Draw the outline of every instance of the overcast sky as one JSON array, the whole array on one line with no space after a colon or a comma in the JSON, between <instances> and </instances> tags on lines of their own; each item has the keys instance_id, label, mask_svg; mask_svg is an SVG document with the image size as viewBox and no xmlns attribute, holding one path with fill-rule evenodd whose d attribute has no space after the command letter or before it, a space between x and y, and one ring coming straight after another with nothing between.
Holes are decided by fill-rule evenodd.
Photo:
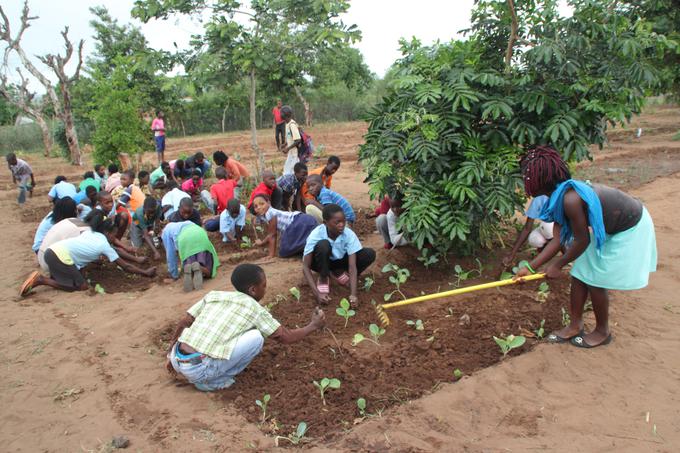
<instances>
[{"instance_id":1,"label":"overcast sky","mask_svg":"<svg viewBox=\"0 0 680 453\"><path fill-rule=\"evenodd\" d=\"M387 69L400 55L398 48L398 38L416 36L426 45L438 40L446 41L459 36L458 31L468 27L473 0L422 0L418 2L403 0L353 0L349 11L342 19L348 24L356 24L362 32L362 41L356 45L363 54L370 69L379 76L383 76ZM151 46L158 49L174 50L173 42L181 49L187 47L192 34L201 32L202 27L197 20L184 17L174 17L164 21L152 21L146 25L130 18L130 11L135 0L29 0L31 15L40 16L26 32L23 39L24 49L31 55L63 51L63 43L60 32L65 25L69 25L71 40L85 39L85 55L93 51L92 32L89 22L92 18L88 8L97 5L105 5L112 15L122 23L131 22L141 27ZM23 0L2 0L3 6L11 22L14 34L18 28ZM18 58L14 58L11 63L11 71L18 65Z\"/></svg>"}]
</instances>

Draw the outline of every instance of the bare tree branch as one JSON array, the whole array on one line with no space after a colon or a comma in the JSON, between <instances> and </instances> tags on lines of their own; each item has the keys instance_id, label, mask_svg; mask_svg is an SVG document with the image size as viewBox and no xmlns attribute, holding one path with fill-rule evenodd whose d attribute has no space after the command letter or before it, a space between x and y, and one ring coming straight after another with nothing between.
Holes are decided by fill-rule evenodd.
<instances>
[{"instance_id":1,"label":"bare tree branch","mask_svg":"<svg viewBox=\"0 0 680 453\"><path fill-rule=\"evenodd\" d=\"M509 71L511 67L511 62L513 54L513 48L518 38L518 21L515 9L514 0L508 0L508 6L511 17L511 27L510 36L507 47L506 51L505 58L506 71Z\"/></svg>"}]
</instances>

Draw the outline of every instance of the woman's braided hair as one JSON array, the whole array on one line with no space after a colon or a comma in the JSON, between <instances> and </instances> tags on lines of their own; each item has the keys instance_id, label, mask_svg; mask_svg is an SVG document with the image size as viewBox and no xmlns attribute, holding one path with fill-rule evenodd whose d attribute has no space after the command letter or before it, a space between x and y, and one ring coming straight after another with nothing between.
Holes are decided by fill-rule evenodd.
<instances>
[{"instance_id":1,"label":"woman's braided hair","mask_svg":"<svg viewBox=\"0 0 680 453\"><path fill-rule=\"evenodd\" d=\"M537 146L526 153L522 158L520 162L520 167L522 174L527 195L534 196L544 193L549 193L555 190L556 186L560 183L571 178L567 164L556 150L548 146Z\"/></svg>"}]
</instances>

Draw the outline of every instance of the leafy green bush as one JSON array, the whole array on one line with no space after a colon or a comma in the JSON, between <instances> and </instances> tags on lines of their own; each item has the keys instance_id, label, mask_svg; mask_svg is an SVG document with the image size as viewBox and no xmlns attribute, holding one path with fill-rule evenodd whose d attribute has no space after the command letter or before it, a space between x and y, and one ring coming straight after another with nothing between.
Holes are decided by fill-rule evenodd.
<instances>
[{"instance_id":1,"label":"leafy green bush","mask_svg":"<svg viewBox=\"0 0 680 453\"><path fill-rule=\"evenodd\" d=\"M95 131L92 137L92 143L94 147L93 155L95 163L105 164L116 161L120 153L134 154L146 151L153 150L149 126L143 119L141 115L140 98L135 89L128 87L126 74L130 69L123 58L119 58L120 63L112 73L111 77L98 77L96 81L96 96L97 102L92 114L95 127Z\"/></svg>"},{"instance_id":2,"label":"leafy green bush","mask_svg":"<svg viewBox=\"0 0 680 453\"><path fill-rule=\"evenodd\" d=\"M0 153L5 154L12 152L22 151L31 152L42 152L44 149L40 127L36 123L26 124L16 126L11 125L4 126L0 126Z\"/></svg>"},{"instance_id":3,"label":"leafy green bush","mask_svg":"<svg viewBox=\"0 0 680 453\"><path fill-rule=\"evenodd\" d=\"M645 94L658 83L657 71L650 63L656 49L665 45L665 40L621 15L612 14L602 2L571 1L575 14L567 19L556 14L557 1L522 2L518 10L520 46L507 65L503 58L508 42L511 18L506 1L480 1L473 13L471 35L467 41L424 47L416 40L402 43L403 58L395 64L395 77L385 98L366 118L370 123L365 145L361 147L360 158L369 175L372 197L399 190L405 194L404 208L399 223L413 243L422 248L429 243L441 251L469 252L477 246L490 246L497 234L499 223L513 214L524 200L517 160L525 149L537 144L549 144L563 152L565 158L579 160L589 157L589 144L604 144L607 123L622 123L641 111Z\"/></svg>"}]
</instances>

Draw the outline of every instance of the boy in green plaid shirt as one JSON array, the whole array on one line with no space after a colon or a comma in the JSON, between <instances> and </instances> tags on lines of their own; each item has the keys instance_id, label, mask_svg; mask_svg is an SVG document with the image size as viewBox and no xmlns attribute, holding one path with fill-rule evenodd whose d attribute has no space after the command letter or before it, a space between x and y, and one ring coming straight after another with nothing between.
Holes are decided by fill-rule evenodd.
<instances>
[{"instance_id":1,"label":"boy in green plaid shirt","mask_svg":"<svg viewBox=\"0 0 680 453\"><path fill-rule=\"evenodd\" d=\"M325 325L325 314L317 307L314 311L310 322L306 327L290 330L282 326L259 302L264 297L266 290L266 277L262 268L253 264L241 264L232 272L231 281L237 291L211 291L188 310L186 315L180 321L175 331L169 352L166 367L171 373L179 373L201 391L212 391L226 388L234 383L236 375L243 371L261 350L265 337L271 337L285 344L296 342Z\"/></svg>"}]
</instances>

